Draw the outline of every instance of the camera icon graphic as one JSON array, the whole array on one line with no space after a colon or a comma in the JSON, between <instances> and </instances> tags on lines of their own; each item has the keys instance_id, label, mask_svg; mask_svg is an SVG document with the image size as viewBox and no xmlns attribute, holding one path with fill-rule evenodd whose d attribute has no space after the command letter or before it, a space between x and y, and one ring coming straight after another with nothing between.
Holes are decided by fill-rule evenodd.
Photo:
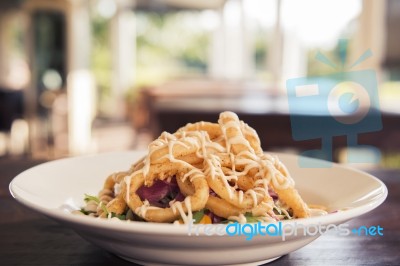
<instances>
[{"instance_id":1,"label":"camera icon graphic","mask_svg":"<svg viewBox=\"0 0 400 266\"><path fill-rule=\"evenodd\" d=\"M382 129L382 121L379 106L379 101L376 75L374 70L361 70L359 71L339 72L334 74L316 77L308 77L296 78L287 80L287 92L292 132L293 139L297 141L317 139L321 139L321 148L316 150L307 150L301 154L307 157L315 157L324 159L327 161L333 161L333 137L338 136L346 136L347 140L347 147L367 149L380 156L379 150L375 147L364 145L358 145L357 140L358 134L378 131ZM300 161L300 166L305 167L330 167L327 163L305 160ZM348 161L352 163L362 163L366 162L364 157L354 154L348 151Z\"/></svg>"}]
</instances>

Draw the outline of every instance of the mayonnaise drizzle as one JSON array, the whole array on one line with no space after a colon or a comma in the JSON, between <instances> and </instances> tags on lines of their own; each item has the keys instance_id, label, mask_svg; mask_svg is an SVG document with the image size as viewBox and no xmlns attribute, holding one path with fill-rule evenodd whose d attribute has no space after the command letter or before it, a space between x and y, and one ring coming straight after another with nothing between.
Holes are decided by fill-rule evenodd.
<instances>
[{"instance_id":1,"label":"mayonnaise drizzle","mask_svg":"<svg viewBox=\"0 0 400 266\"><path fill-rule=\"evenodd\" d=\"M154 209L160 209L159 207L151 206L149 202L146 200L145 200L142 205L134 210L135 213L139 216L143 218L146 218L146 214L148 210Z\"/></svg>"},{"instance_id":2,"label":"mayonnaise drizzle","mask_svg":"<svg viewBox=\"0 0 400 266\"><path fill-rule=\"evenodd\" d=\"M257 196L256 192L252 189L247 190L245 193L248 194L250 194L251 198L252 196L253 202L253 207L256 207L258 205Z\"/></svg>"},{"instance_id":3,"label":"mayonnaise drizzle","mask_svg":"<svg viewBox=\"0 0 400 266\"><path fill-rule=\"evenodd\" d=\"M189 196L187 197L186 197L182 204L182 202L176 201L174 200L169 203L170 207L174 214L176 214L176 211L178 211L181 217L183 222L186 224L193 220L193 217L191 205L191 197ZM185 212L184 207L183 209L183 203L187 211L187 215Z\"/></svg>"},{"instance_id":4,"label":"mayonnaise drizzle","mask_svg":"<svg viewBox=\"0 0 400 266\"><path fill-rule=\"evenodd\" d=\"M228 217L228 220L236 221L243 224L244 223L248 222L247 221L246 217L242 214L237 215L239 216L232 216Z\"/></svg>"}]
</instances>

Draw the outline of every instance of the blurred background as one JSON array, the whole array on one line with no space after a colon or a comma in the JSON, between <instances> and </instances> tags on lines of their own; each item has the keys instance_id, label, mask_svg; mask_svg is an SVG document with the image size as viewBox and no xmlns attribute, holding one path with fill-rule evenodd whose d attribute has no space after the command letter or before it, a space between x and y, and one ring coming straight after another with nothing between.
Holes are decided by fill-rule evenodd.
<instances>
[{"instance_id":1,"label":"blurred background","mask_svg":"<svg viewBox=\"0 0 400 266\"><path fill-rule=\"evenodd\" d=\"M149 142L164 130L173 131L186 123L201 120L216 121L220 111L229 110L237 112L239 116L258 131L265 150L281 150L295 152L320 146L321 139L295 141L292 136L286 93L286 79L299 77L328 75L339 71L332 65L338 65L344 56L348 62L354 62L369 48L373 55L352 70L373 69L377 74L383 129L377 132L362 133L358 137L359 142L379 147L383 155L381 165L399 167L400 135L400 48L399 44L400 1L346 0L270 0L266 1L246 0L0 0L0 156L25 156L48 159L99 152L146 148ZM333 138L335 158L340 162L340 151L347 147L345 135ZM314 58L320 52L330 61L324 64ZM338 39L348 39L347 46L340 46Z\"/></svg>"}]
</instances>

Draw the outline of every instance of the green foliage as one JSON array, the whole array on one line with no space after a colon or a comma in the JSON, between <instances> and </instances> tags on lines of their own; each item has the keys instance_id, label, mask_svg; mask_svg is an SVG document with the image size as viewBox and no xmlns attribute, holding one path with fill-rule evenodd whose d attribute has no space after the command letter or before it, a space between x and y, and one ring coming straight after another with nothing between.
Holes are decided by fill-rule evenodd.
<instances>
[{"instance_id":1,"label":"green foliage","mask_svg":"<svg viewBox=\"0 0 400 266\"><path fill-rule=\"evenodd\" d=\"M254 56L254 60L255 64L257 70L265 71L266 67L266 62L268 54L268 45L269 43L264 36L268 34L260 29L259 29L256 35L255 36L254 46L255 46Z\"/></svg>"},{"instance_id":2,"label":"green foliage","mask_svg":"<svg viewBox=\"0 0 400 266\"><path fill-rule=\"evenodd\" d=\"M178 12L163 13L147 12L135 12L137 32L136 41L136 58L131 58L136 61L136 73L132 73L136 78L136 87L148 85L155 85L175 77L182 76L203 75L207 70L208 49L209 43L209 33L203 29L196 18L200 14L197 12L182 11ZM98 16L92 16L92 68L98 87L98 99L100 110L107 109L107 102L111 94L112 62L110 47L110 21Z\"/></svg>"},{"instance_id":3,"label":"green foliage","mask_svg":"<svg viewBox=\"0 0 400 266\"><path fill-rule=\"evenodd\" d=\"M96 80L98 91L98 101L100 108L100 112L102 112L106 105L107 100L110 96L111 90L111 69L112 65L111 58L111 54L109 44L109 21L105 19L98 16L94 16L92 20L92 52L91 61L93 73Z\"/></svg>"},{"instance_id":4,"label":"green foliage","mask_svg":"<svg viewBox=\"0 0 400 266\"><path fill-rule=\"evenodd\" d=\"M332 50L323 50L314 48L309 50L307 54L308 59L308 68L307 70L308 76L318 76L327 75L341 71L343 66L340 57L341 52L342 54L349 55L349 50L351 39L347 47L341 47L337 44ZM328 65L322 63L316 60L315 57L318 52L322 53L326 57L338 67L336 69ZM345 62L345 65L350 63L349 62Z\"/></svg>"},{"instance_id":5,"label":"green foliage","mask_svg":"<svg viewBox=\"0 0 400 266\"><path fill-rule=\"evenodd\" d=\"M316 60L315 57L318 52L320 52L334 63L337 64L340 62L334 50L311 49L307 54L308 59L307 71L307 75L310 76L319 76L326 75L338 72L337 70L328 65L324 64L319 61Z\"/></svg>"},{"instance_id":6,"label":"green foliage","mask_svg":"<svg viewBox=\"0 0 400 266\"><path fill-rule=\"evenodd\" d=\"M201 74L206 72L207 68L207 57L209 42L209 34L201 28L196 18L199 14L196 12L176 12L160 14L156 13L137 13L137 27L138 31L137 38L137 69L138 85L147 85L161 82L169 78L182 75Z\"/></svg>"}]
</instances>

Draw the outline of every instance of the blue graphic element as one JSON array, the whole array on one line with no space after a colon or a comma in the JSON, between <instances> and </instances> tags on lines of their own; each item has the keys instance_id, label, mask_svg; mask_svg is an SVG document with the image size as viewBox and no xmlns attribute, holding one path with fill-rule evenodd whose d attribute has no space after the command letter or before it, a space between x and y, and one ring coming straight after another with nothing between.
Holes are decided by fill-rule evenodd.
<instances>
[{"instance_id":1,"label":"blue graphic element","mask_svg":"<svg viewBox=\"0 0 400 266\"><path fill-rule=\"evenodd\" d=\"M356 71L342 71L329 75L313 77L301 77L287 80L287 92L293 139L297 141L321 139L321 149L304 151L302 155L332 161L333 156L332 145L332 139L336 136L347 136L347 147L367 148L377 154L374 159L380 158L380 151L375 147L357 144L357 138L358 134L378 131L382 129L382 122L380 110L376 76L375 71L369 69ZM330 163L313 160L301 159L300 166L317 168L330 166ZM344 66L346 56L344 47L348 43L339 41L339 52L341 60ZM348 153L349 162L357 163L364 162L365 158ZM351 66L355 66L370 56L372 52L368 50ZM318 52L317 60L335 67L326 57ZM348 87L351 87L349 92Z\"/></svg>"},{"instance_id":2,"label":"blue graphic element","mask_svg":"<svg viewBox=\"0 0 400 266\"><path fill-rule=\"evenodd\" d=\"M372 56L372 51L369 49L363 53L349 68L351 69L356 66L358 65L367 59Z\"/></svg>"},{"instance_id":3,"label":"blue graphic element","mask_svg":"<svg viewBox=\"0 0 400 266\"><path fill-rule=\"evenodd\" d=\"M344 68L346 61L347 56L348 40L346 39L340 39L338 44L339 50L339 56L341 61L342 67L343 68Z\"/></svg>"},{"instance_id":4,"label":"blue graphic element","mask_svg":"<svg viewBox=\"0 0 400 266\"><path fill-rule=\"evenodd\" d=\"M337 68L337 66L326 57L326 56L319 52L317 52L315 59L323 63L332 67L333 68Z\"/></svg>"},{"instance_id":5,"label":"blue graphic element","mask_svg":"<svg viewBox=\"0 0 400 266\"><path fill-rule=\"evenodd\" d=\"M345 113L350 114L355 113L359 107L360 104L358 99L354 99L355 96L356 98L356 94L352 93L345 93L341 95L339 99L339 105L340 109L344 111Z\"/></svg>"}]
</instances>

